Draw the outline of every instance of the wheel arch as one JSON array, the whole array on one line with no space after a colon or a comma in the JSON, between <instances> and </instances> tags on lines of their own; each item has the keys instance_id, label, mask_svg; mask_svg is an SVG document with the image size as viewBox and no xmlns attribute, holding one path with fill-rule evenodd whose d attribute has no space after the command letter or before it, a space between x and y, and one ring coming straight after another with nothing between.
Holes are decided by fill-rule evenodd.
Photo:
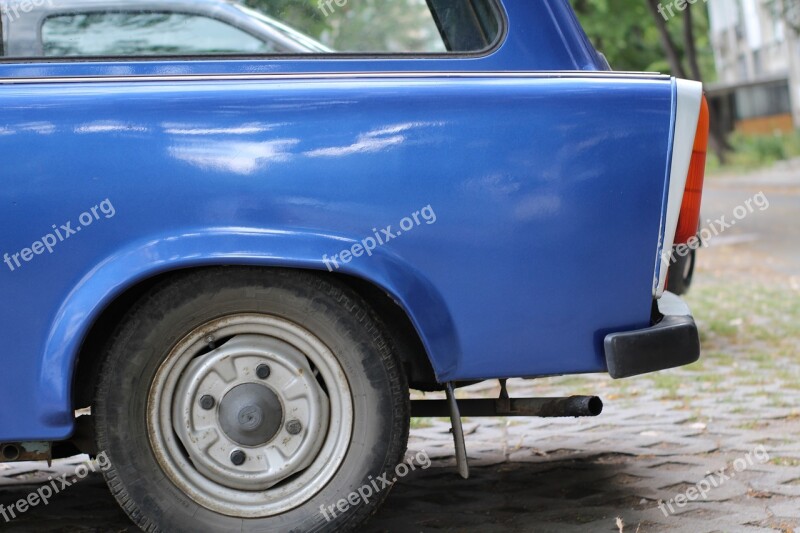
<instances>
[{"instance_id":1,"label":"wheel arch","mask_svg":"<svg viewBox=\"0 0 800 533\"><path fill-rule=\"evenodd\" d=\"M286 240L291 236L259 235L256 240L267 238L273 241L268 249L275 250L275 240L295 243L298 253L242 253L241 245L231 244L227 250L219 243L227 241L216 232L204 239L195 234L186 238L193 242L177 245L182 239L154 239L132 247L126 253L119 253L88 273L71 292L59 311L50 331L42 369L63 368L64 379L51 372L42 372L39 389L55 395L61 392L67 418L74 408L90 406L104 346L121 320L134 302L153 286L180 272L217 267L235 267L284 268L308 271L335 278L355 291L375 310L402 359L412 387L430 390L437 387L436 374L455 364L454 356L459 352L453 323L441 297L417 271L394 256L377 249L375 255L335 272L328 272L321 260L323 249L329 253L344 247L341 238L321 239L323 245L310 247L308 241L318 239L294 235L292 241ZM170 258L165 261L156 260L165 254ZM201 250L217 250L213 255ZM239 229L235 240L242 240ZM176 247L182 248L182 252L176 255Z\"/></svg>"},{"instance_id":2,"label":"wheel arch","mask_svg":"<svg viewBox=\"0 0 800 533\"><path fill-rule=\"evenodd\" d=\"M134 303L151 288L175 275L209 268L220 267L220 265L205 265L167 271L152 276L133 284L104 307L93 321L79 347L71 380L71 395L73 404L77 409L90 406L96 381L103 359L103 350L118 325ZM344 274L322 272L318 270L293 268L297 270L331 276L357 292L376 313L384 325L404 365L411 388L426 390L438 390L439 386L427 351L419 334L405 310L382 288L367 280ZM243 264L242 266L256 266L268 272L272 266Z\"/></svg>"}]
</instances>

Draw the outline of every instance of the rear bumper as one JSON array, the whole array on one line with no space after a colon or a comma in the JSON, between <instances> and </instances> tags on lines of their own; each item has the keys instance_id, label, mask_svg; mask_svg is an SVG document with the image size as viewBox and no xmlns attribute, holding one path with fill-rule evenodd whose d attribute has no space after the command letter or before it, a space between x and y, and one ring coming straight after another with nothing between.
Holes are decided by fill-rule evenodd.
<instances>
[{"instance_id":1,"label":"rear bumper","mask_svg":"<svg viewBox=\"0 0 800 533\"><path fill-rule=\"evenodd\" d=\"M614 378L622 378L690 364L698 360L700 353L699 337L695 322L687 305L677 296L666 291L658 301L658 308L662 318L648 328L626 332L609 334L605 337L604 348L609 374Z\"/></svg>"}]
</instances>

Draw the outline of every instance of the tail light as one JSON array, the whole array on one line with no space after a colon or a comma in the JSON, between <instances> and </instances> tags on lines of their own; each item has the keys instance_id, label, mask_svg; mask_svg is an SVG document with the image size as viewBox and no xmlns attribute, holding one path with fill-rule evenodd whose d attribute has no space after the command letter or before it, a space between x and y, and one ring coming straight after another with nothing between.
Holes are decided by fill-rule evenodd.
<instances>
[{"instance_id":1,"label":"tail light","mask_svg":"<svg viewBox=\"0 0 800 533\"><path fill-rule=\"evenodd\" d=\"M705 95L702 100L691 160L674 241L674 244L685 244L689 239L697 234L699 220L707 150L709 129L709 112Z\"/></svg>"}]
</instances>

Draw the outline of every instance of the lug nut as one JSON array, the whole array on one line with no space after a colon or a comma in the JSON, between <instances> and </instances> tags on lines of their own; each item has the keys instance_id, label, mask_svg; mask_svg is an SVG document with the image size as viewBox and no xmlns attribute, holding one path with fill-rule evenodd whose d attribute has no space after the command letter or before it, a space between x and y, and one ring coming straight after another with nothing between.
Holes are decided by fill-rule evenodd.
<instances>
[{"instance_id":1,"label":"lug nut","mask_svg":"<svg viewBox=\"0 0 800 533\"><path fill-rule=\"evenodd\" d=\"M208 395L203 395L200 400L200 405L202 409L207 410L211 410L215 405L215 400L212 396Z\"/></svg>"},{"instance_id":2,"label":"lug nut","mask_svg":"<svg viewBox=\"0 0 800 533\"><path fill-rule=\"evenodd\" d=\"M241 466L245 462L246 458L246 454L241 450L235 450L230 454L230 459L233 465L237 466Z\"/></svg>"},{"instance_id":3,"label":"lug nut","mask_svg":"<svg viewBox=\"0 0 800 533\"><path fill-rule=\"evenodd\" d=\"M299 434L302 430L302 423L298 420L289 420L286 425L286 429L290 434L295 435Z\"/></svg>"},{"instance_id":4,"label":"lug nut","mask_svg":"<svg viewBox=\"0 0 800 533\"><path fill-rule=\"evenodd\" d=\"M261 379L265 379L269 377L271 373L271 371L270 367L266 364L260 364L256 369L256 375Z\"/></svg>"}]
</instances>

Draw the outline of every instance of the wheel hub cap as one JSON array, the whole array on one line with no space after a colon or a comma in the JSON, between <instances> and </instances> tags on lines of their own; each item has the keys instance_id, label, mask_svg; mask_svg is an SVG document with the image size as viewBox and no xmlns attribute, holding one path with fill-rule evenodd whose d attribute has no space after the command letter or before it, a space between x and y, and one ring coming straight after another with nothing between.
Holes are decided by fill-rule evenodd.
<instances>
[{"instance_id":1,"label":"wheel hub cap","mask_svg":"<svg viewBox=\"0 0 800 533\"><path fill-rule=\"evenodd\" d=\"M261 446L272 440L278 432L282 424L283 416L283 410L278 396L268 387L260 384L248 383L234 387L226 394L220 405L219 412L219 423L222 430L229 439L244 446Z\"/></svg>"}]
</instances>

